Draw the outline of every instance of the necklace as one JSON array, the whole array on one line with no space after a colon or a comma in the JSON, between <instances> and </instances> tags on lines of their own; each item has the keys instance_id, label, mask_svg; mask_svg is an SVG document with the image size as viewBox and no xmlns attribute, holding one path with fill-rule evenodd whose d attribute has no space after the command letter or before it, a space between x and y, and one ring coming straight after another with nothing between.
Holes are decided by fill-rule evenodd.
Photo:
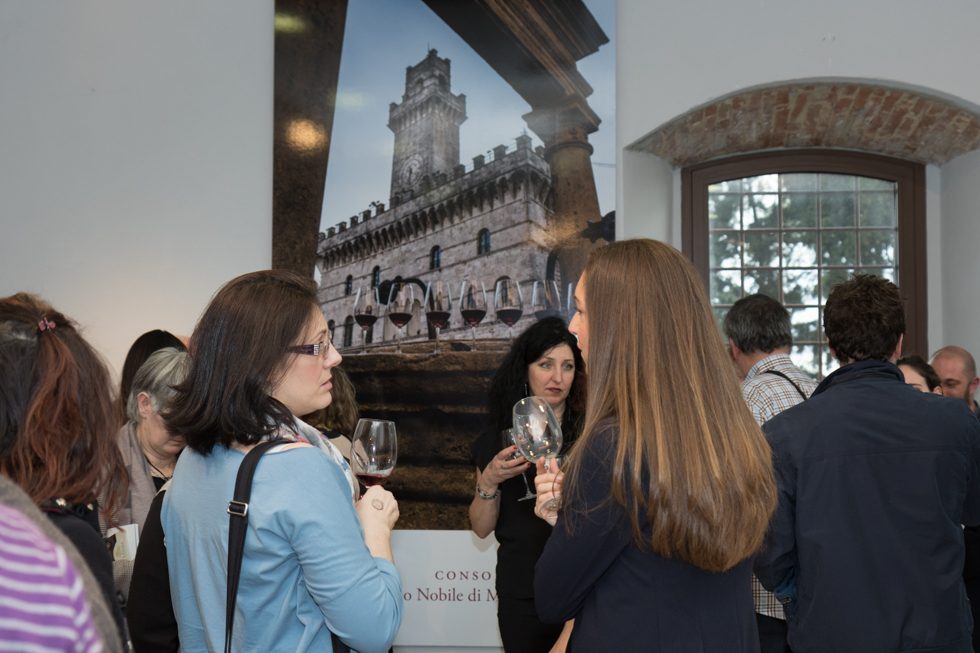
<instances>
[{"instance_id":1,"label":"necklace","mask_svg":"<svg viewBox=\"0 0 980 653\"><path fill-rule=\"evenodd\" d=\"M169 476L165 474L151 462L144 452L144 457L146 461L153 470L157 472L158 475L166 481L171 479L173 474L169 475Z\"/></svg>"}]
</instances>

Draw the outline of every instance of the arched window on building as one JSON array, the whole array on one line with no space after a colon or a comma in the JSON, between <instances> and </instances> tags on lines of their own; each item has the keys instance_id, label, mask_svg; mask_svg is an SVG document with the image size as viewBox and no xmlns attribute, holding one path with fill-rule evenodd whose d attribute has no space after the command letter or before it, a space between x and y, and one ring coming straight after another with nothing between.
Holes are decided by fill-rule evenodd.
<instances>
[{"instance_id":1,"label":"arched window on building","mask_svg":"<svg viewBox=\"0 0 980 653\"><path fill-rule=\"evenodd\" d=\"M488 254L491 250L490 237L490 233L488 229L482 229L478 234L478 255Z\"/></svg>"},{"instance_id":2,"label":"arched window on building","mask_svg":"<svg viewBox=\"0 0 980 653\"><path fill-rule=\"evenodd\" d=\"M353 278L350 274L346 278L344 289L344 295L346 296L352 294L352 286Z\"/></svg>"},{"instance_id":3,"label":"arched window on building","mask_svg":"<svg viewBox=\"0 0 980 653\"><path fill-rule=\"evenodd\" d=\"M375 266L372 272L371 280L371 284L372 288L378 287L381 283L381 275L379 266Z\"/></svg>"},{"instance_id":4,"label":"arched window on building","mask_svg":"<svg viewBox=\"0 0 980 653\"><path fill-rule=\"evenodd\" d=\"M350 315L345 318L344 324L343 341L343 347L351 347L352 345L354 326L354 318Z\"/></svg>"},{"instance_id":5,"label":"arched window on building","mask_svg":"<svg viewBox=\"0 0 980 653\"><path fill-rule=\"evenodd\" d=\"M430 263L429 268L430 270L439 269L441 266L441 247L437 245L432 248L430 252Z\"/></svg>"}]
</instances>

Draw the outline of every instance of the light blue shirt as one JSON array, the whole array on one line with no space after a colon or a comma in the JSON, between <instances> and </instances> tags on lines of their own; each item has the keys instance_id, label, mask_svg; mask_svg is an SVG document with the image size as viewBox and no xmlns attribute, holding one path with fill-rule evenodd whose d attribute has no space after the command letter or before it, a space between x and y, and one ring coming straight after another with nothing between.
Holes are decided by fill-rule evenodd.
<instances>
[{"instance_id":1,"label":"light blue shirt","mask_svg":"<svg viewBox=\"0 0 980 653\"><path fill-rule=\"evenodd\" d=\"M332 651L329 629L359 653L387 652L398 630L404 613L400 577L391 561L372 557L364 542L363 531L353 505L348 479L339 466L316 447L303 447L275 453L266 453L257 465L248 512L248 525L234 627L233 646L234 651ZM244 454L216 445L211 455L205 457L188 448L180 458L160 513L166 539L173 605L178 622L181 651L188 653L224 650L229 517L226 511Z\"/></svg>"}]
</instances>

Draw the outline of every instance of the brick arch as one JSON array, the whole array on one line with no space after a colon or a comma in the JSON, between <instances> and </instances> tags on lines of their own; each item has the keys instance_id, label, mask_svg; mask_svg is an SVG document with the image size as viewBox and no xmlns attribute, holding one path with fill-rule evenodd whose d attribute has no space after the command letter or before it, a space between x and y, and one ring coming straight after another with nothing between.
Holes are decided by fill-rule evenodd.
<instances>
[{"instance_id":1,"label":"brick arch","mask_svg":"<svg viewBox=\"0 0 980 653\"><path fill-rule=\"evenodd\" d=\"M742 90L687 113L658 128L632 145L628 149L650 152L678 168L718 157L763 150L797 148L833 148L868 151L938 165L980 147L980 111L919 91L861 82L795 82Z\"/></svg>"}]
</instances>

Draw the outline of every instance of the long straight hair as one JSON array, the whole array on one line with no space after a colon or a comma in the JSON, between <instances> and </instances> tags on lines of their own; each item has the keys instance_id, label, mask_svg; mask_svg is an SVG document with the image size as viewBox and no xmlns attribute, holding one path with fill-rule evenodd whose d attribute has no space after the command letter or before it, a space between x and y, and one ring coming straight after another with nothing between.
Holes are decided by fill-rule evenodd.
<instances>
[{"instance_id":1,"label":"long straight hair","mask_svg":"<svg viewBox=\"0 0 980 653\"><path fill-rule=\"evenodd\" d=\"M21 293L0 299L0 470L23 489L37 505L58 497L74 504L93 503L101 494L108 503L100 507L112 524L111 512L126 500L129 478L116 439L119 427L109 373L102 359L78 332L74 323L37 296Z\"/></svg>"},{"instance_id":2,"label":"long straight hair","mask_svg":"<svg viewBox=\"0 0 980 653\"><path fill-rule=\"evenodd\" d=\"M584 510L576 492L582 472L588 473L587 450L608 421L618 426L610 496L627 512L635 544L665 557L675 556L705 570L724 572L760 549L777 496L769 446L744 401L701 282L693 265L674 248L658 241L639 239L611 243L591 253L585 271L588 342L588 401L582 439L572 453L564 488L572 509L568 516L570 530ZM649 525L652 535L643 535Z\"/></svg>"}]
</instances>

